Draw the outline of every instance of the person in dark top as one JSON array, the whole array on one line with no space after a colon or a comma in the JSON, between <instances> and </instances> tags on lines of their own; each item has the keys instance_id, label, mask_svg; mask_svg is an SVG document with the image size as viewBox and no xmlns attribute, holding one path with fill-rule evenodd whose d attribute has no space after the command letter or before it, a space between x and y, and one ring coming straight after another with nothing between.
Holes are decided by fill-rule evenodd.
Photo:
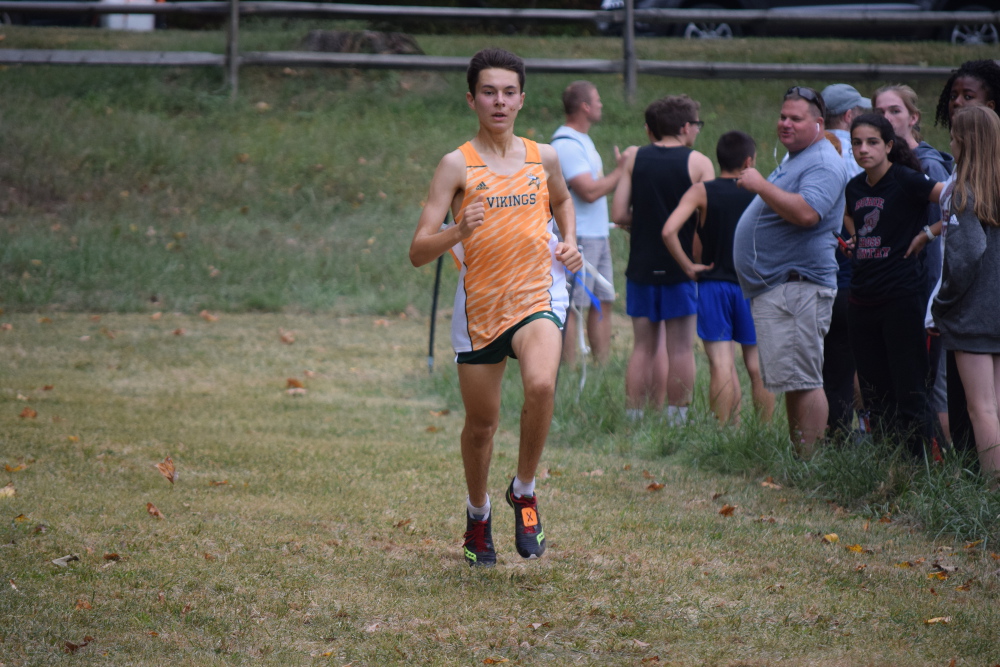
<instances>
[{"instance_id":1,"label":"person in dark top","mask_svg":"<svg viewBox=\"0 0 1000 667\"><path fill-rule=\"evenodd\" d=\"M872 96L874 111L886 117L892 125L898 140L905 142L920 162L922 169L932 180L946 182L953 170L954 161L951 155L935 148L922 139L920 129L921 115L916 92L908 85L896 84L881 87ZM940 429L940 444L945 445L951 440L948 415L945 368L946 364L939 337L928 335L928 346L930 363L929 398L932 411L936 413ZM930 240L918 257L924 264L924 271L929 295L933 293L940 278L943 255L943 241L937 237ZM941 220L942 214L939 204L930 203L927 208L927 230L933 235L929 228Z\"/></svg>"},{"instance_id":2,"label":"person in dark top","mask_svg":"<svg viewBox=\"0 0 1000 667\"><path fill-rule=\"evenodd\" d=\"M699 105L684 94L655 100L645 111L646 130L651 143L633 152L626 151L625 171L617 186L612 206L612 217L615 223L631 231L629 259L626 270L626 309L633 322L634 344L626 372L627 415L631 419L640 419L647 404L658 409L668 400L667 417L672 423L684 422L694 383L695 368L693 348L697 305L696 286L679 267L663 244L661 234L663 225L691 184L714 179L714 168L708 157L691 149L703 124L698 118ZM679 235L685 252L690 256L694 234L693 217Z\"/></svg>"},{"instance_id":3,"label":"person in dark top","mask_svg":"<svg viewBox=\"0 0 1000 667\"><path fill-rule=\"evenodd\" d=\"M874 431L904 439L912 454L922 455L932 433L926 383L928 360L923 323L926 286L918 259L907 255L911 239L926 223L926 203L938 201L943 186L919 171L919 163L905 142L897 139L889 121L879 114L866 114L852 121L851 142L856 161L865 171L847 182L845 224L851 233L854 260L848 309L851 345L866 408L868 408Z\"/></svg>"},{"instance_id":4,"label":"person in dark top","mask_svg":"<svg viewBox=\"0 0 1000 667\"><path fill-rule=\"evenodd\" d=\"M741 170L755 166L756 145L752 137L740 131L731 131L722 135L717 143L716 154L721 176L715 180L693 184L683 196L662 230L663 241L671 255L688 278L698 282L697 334L702 340L709 362L710 377L709 406L721 423L739 423L741 392L735 361L735 342L741 343L744 363L750 378L754 405L763 420L769 421L774 411L775 397L764 388L757 351L756 336L749 301L743 296L733 262L733 242L736 226L743 212L756 195L735 186ZM679 235L694 213L697 217L696 232L703 248L697 264L686 254Z\"/></svg>"}]
</instances>

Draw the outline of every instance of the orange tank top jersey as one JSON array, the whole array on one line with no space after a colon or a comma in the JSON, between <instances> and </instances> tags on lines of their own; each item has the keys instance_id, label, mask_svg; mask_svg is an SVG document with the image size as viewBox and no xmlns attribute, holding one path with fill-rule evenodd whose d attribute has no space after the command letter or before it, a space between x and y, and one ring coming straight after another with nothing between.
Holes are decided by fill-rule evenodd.
<instances>
[{"instance_id":1,"label":"orange tank top jersey","mask_svg":"<svg viewBox=\"0 0 1000 667\"><path fill-rule=\"evenodd\" d=\"M473 203L480 194L484 195L485 222L469 237L451 249L461 272L454 305L452 327L452 343L456 352L477 351L487 346L508 329L530 315L551 310L563 321L568 298L562 266L554 259L555 237L553 233L546 177L537 144L522 138L526 149L525 164L512 176L492 173L469 141L460 147L466 162L466 185L462 209Z\"/></svg>"}]
</instances>

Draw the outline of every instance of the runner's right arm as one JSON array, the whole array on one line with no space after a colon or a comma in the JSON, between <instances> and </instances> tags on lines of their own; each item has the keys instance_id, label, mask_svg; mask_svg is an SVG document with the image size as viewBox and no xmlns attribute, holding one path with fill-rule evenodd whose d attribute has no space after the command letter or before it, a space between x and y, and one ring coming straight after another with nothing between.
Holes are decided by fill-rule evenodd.
<instances>
[{"instance_id":1,"label":"runner's right arm","mask_svg":"<svg viewBox=\"0 0 1000 667\"><path fill-rule=\"evenodd\" d=\"M410 262L416 267L422 266L438 258L458 243L472 235L476 228L483 224L485 208L482 194L471 204L455 216L456 223L441 230L441 225L450 209L454 211L461 203L464 197L465 179L465 159L461 152L457 150L444 156L440 162L431 181L428 197L419 219L409 253Z\"/></svg>"}]
</instances>

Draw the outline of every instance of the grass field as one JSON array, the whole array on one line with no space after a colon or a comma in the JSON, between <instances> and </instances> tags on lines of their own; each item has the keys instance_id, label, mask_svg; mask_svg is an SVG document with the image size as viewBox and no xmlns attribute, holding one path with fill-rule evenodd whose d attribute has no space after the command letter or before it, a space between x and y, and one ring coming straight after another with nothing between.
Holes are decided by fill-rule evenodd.
<instances>
[{"instance_id":1,"label":"grass field","mask_svg":"<svg viewBox=\"0 0 1000 667\"><path fill-rule=\"evenodd\" d=\"M463 418L454 395L454 367L441 344L434 380L425 371L426 320L261 314L221 315L217 321L167 312L156 321L145 315L54 315L48 323L28 314L4 318L13 328L0 334L0 457L16 496L0 498L0 663L7 665L98 664L469 664L883 665L992 665L1000 658L997 545L931 538L904 517L857 512L759 476L718 476L686 465L684 456L713 436L709 423L669 431L651 420L631 430L612 424L588 438L572 437L574 376L563 377L555 433L543 459L539 496L551 548L540 562L524 563L512 550L512 518L499 498L516 461L517 393L507 395L491 481L499 562L494 571L473 571L461 561L462 491L457 440ZM588 389L620 392L620 380L592 372ZM170 455L179 477L172 486L153 466ZM618 334L613 364L621 364L625 336ZM762 452L776 436L764 430L756 434ZM288 394L289 377L304 384L305 394ZM69 554L80 557L63 568L51 562ZM165 518L147 513L151 502Z\"/></svg>"},{"instance_id":2,"label":"grass field","mask_svg":"<svg viewBox=\"0 0 1000 667\"><path fill-rule=\"evenodd\" d=\"M436 160L475 132L462 76L314 70L244 70L240 99L230 104L218 70L10 67L0 72L0 326L0 405L0 664L446 664L949 665L999 664L1000 501L959 457L933 467L907 460L891 443L829 447L808 463L793 458L782 430L746 419L740 429L719 430L705 414L703 357L692 424L673 430L652 417L636 425L625 422L622 377L631 334L619 318L610 365L592 370L579 398L575 371L564 371L539 493L551 551L529 565L513 555L509 514L497 503L498 568L472 573L461 560L462 477L457 444L462 414L442 316L435 375L425 374L426 333L433 268L413 269L404 258ZM762 172L773 167L775 103L791 81L700 81L643 77L636 109L621 101L619 77L595 77L605 102L605 120L591 132L609 164L612 146L644 142L640 109L659 95L684 92L701 101L706 127L697 147L710 155L720 133L740 127L757 137ZM993 52L917 43L772 40L695 43L667 39L639 41L641 58L763 61L958 63ZM2 28L4 48L132 48L222 51L219 33L170 31L135 36L95 30ZM561 121L559 93L574 76L530 75L519 130L544 141ZM527 56L617 57L617 40L504 36L488 40ZM491 487L498 500L515 463L519 392L514 381L506 388ZM246 50L292 49L312 23L251 22L240 41ZM427 54L469 55L484 44L481 36L416 36ZM941 82L911 82L921 95L927 139L939 147L948 140L930 121ZM153 466L170 455L180 476L172 486ZM613 237L620 283L627 241ZM446 269L442 295L447 311L455 273Z\"/></svg>"}]
</instances>

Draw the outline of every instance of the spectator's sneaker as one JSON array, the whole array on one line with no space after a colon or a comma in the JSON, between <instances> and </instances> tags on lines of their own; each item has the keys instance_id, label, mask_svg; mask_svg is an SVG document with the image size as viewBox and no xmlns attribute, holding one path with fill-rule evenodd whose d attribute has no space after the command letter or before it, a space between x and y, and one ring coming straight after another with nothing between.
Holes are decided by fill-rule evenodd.
<instances>
[{"instance_id":1,"label":"spectator's sneaker","mask_svg":"<svg viewBox=\"0 0 1000 667\"><path fill-rule=\"evenodd\" d=\"M491 567L496 564L496 554L493 543L491 526L492 510L485 520L474 519L467 511L467 530L464 535L464 542L463 549L465 558L470 566Z\"/></svg>"},{"instance_id":2,"label":"spectator's sneaker","mask_svg":"<svg viewBox=\"0 0 1000 667\"><path fill-rule=\"evenodd\" d=\"M534 559L539 557L544 553L546 545L545 538L537 508L537 500L535 495L528 497L515 497L513 491L513 478L506 494L506 501L514 508L515 516L515 543L516 549L520 556L527 559Z\"/></svg>"}]
</instances>

